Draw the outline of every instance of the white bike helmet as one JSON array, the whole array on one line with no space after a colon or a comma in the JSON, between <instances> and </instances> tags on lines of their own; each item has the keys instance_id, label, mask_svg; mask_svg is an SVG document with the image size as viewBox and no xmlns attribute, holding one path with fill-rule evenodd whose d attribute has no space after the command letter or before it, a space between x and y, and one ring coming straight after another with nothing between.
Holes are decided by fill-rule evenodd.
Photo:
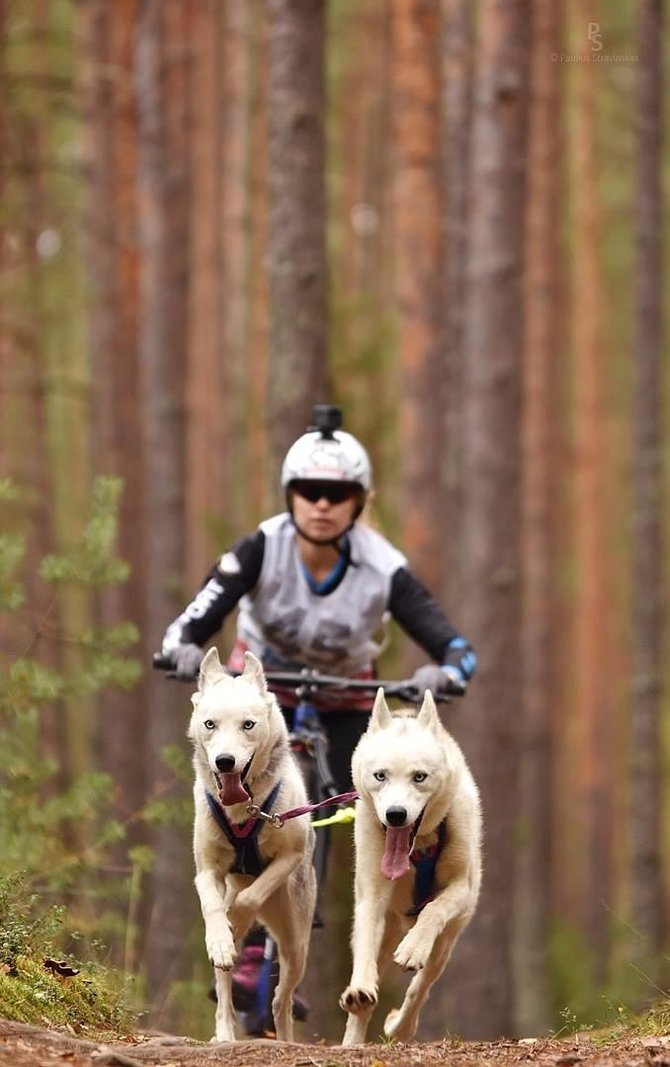
<instances>
[{"instance_id":1,"label":"white bike helmet","mask_svg":"<svg viewBox=\"0 0 670 1067\"><path fill-rule=\"evenodd\" d=\"M281 484L286 491L295 480L340 481L356 484L367 494L371 488L371 467L367 453L357 439L347 432L339 430L331 431L331 436L325 436L321 430L306 432L291 446L284 460L281 473Z\"/></svg>"},{"instance_id":2,"label":"white bike helmet","mask_svg":"<svg viewBox=\"0 0 670 1067\"><path fill-rule=\"evenodd\" d=\"M313 426L290 447L283 462L281 473L281 484L286 494L288 510L292 512L291 489L293 483L300 481L335 481L353 484L360 489L360 499L353 516L354 523L363 509L366 498L372 487L371 465L367 452L354 436L340 429L341 415L339 408L327 405L318 405L313 408Z\"/></svg>"}]
</instances>

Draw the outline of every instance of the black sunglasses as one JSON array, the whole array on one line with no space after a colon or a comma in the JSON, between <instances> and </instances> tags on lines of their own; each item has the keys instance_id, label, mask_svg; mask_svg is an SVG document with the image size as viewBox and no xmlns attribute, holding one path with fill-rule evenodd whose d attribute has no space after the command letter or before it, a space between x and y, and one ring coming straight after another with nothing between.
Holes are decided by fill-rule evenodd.
<instances>
[{"instance_id":1,"label":"black sunglasses","mask_svg":"<svg viewBox=\"0 0 670 1067\"><path fill-rule=\"evenodd\" d=\"M356 496L360 491L358 486L352 483L348 483L325 481L297 480L292 482L290 488L300 496L310 502L315 503L324 498L331 504L339 504Z\"/></svg>"}]
</instances>

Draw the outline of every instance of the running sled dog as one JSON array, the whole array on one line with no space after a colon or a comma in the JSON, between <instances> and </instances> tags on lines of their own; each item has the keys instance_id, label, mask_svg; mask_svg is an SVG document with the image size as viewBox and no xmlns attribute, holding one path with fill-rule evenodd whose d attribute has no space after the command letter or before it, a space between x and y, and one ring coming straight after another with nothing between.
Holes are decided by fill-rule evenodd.
<instances>
[{"instance_id":1,"label":"running sled dog","mask_svg":"<svg viewBox=\"0 0 670 1067\"><path fill-rule=\"evenodd\" d=\"M481 880L481 816L478 790L459 746L441 724L431 692L427 690L420 711L390 712L380 688L368 726L352 757L352 776L360 798L356 805L355 840L355 903L352 939L353 971L350 983L340 998L340 1007L349 1013L343 1045L364 1043L369 1020L378 999L379 981L391 959L403 969L414 973L400 1008L386 1015L384 1034L406 1042L415 1035L421 1010L431 988L444 969L459 935L475 912Z\"/></svg>"},{"instance_id":2,"label":"running sled dog","mask_svg":"<svg viewBox=\"0 0 670 1067\"><path fill-rule=\"evenodd\" d=\"M231 975L238 944L256 919L264 924L278 944L279 978L272 1005L277 1037L287 1042L293 1039L292 999L305 970L317 887L312 862L314 834L308 819L295 819L280 827L250 815L246 808L251 799L264 813L277 812L308 804L301 774L290 750L287 727L276 700L268 690L261 663L247 651L244 672L232 678L221 665L217 651L211 647L202 661L188 734L193 744L195 817L194 832L195 881L204 921L207 954L215 969L217 999L215 1041L235 1041Z\"/></svg>"}]
</instances>

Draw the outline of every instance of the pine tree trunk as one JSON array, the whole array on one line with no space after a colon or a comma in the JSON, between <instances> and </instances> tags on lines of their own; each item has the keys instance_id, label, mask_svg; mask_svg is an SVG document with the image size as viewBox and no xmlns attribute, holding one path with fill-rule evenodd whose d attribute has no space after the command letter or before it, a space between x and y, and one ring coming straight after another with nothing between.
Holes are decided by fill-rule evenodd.
<instances>
[{"instance_id":1,"label":"pine tree trunk","mask_svg":"<svg viewBox=\"0 0 670 1067\"><path fill-rule=\"evenodd\" d=\"M263 167L263 155L250 152L251 48L252 12L247 4L225 4L220 12L221 28L222 66L219 103L222 127L220 193L222 204L221 228L222 282L222 319L221 355L224 394L227 398L226 418L223 433L223 499L225 503L218 512L224 542L229 543L258 518L258 513L252 515L249 488L251 479L250 432L250 399L253 371L249 359L249 331L251 242L249 234L256 222L251 209L250 177L256 166Z\"/></svg>"},{"instance_id":2,"label":"pine tree trunk","mask_svg":"<svg viewBox=\"0 0 670 1067\"><path fill-rule=\"evenodd\" d=\"M391 5L392 53L392 80L396 158L394 179L395 277L402 397L400 416L403 464L403 543L417 573L430 589L439 590L441 577L440 554L444 523L441 488L442 428L444 423L442 356L443 256L440 150L440 66L440 0L417 4L394 0Z\"/></svg>"},{"instance_id":3,"label":"pine tree trunk","mask_svg":"<svg viewBox=\"0 0 670 1067\"><path fill-rule=\"evenodd\" d=\"M269 445L268 488L270 499L279 502L277 469L288 447L309 423L312 403L326 400L328 343L327 280L325 232L325 69L324 60L325 8L323 0L268 0L268 71L270 239L268 254L269 308L269 360L266 408Z\"/></svg>"},{"instance_id":4,"label":"pine tree trunk","mask_svg":"<svg viewBox=\"0 0 670 1067\"><path fill-rule=\"evenodd\" d=\"M472 116L472 90L474 55L473 11L470 0L443 0L443 125L446 240L445 265L446 304L444 351L445 369L444 430L444 490L449 536L442 552L444 574L442 583L444 604L460 604L462 598L460 564L463 549L461 533L463 498L463 433L462 420L463 398L463 327L467 238L468 189L470 173L470 132Z\"/></svg>"},{"instance_id":5,"label":"pine tree trunk","mask_svg":"<svg viewBox=\"0 0 670 1067\"><path fill-rule=\"evenodd\" d=\"M224 387L226 362L230 355L222 347L225 306L222 264L223 257L222 196L222 158L226 132L222 126L220 81L225 76L224 57L223 12L219 0L203 0L192 7L193 49L194 60L189 69L191 168L188 356L186 387L187 420L185 504L186 526L186 581L189 589L197 588L215 556L217 548L212 542L212 520L219 515L225 501L224 482L225 445L233 398Z\"/></svg>"},{"instance_id":6,"label":"pine tree trunk","mask_svg":"<svg viewBox=\"0 0 670 1067\"><path fill-rule=\"evenodd\" d=\"M184 434L185 424L184 397L188 310L187 267L189 199L187 85L188 51L187 1L176 0L167 6L159 0L151 0L141 6L137 32L137 89L140 130L139 180L142 211L140 215L142 319L140 353L145 472L144 516L147 530L145 569L147 583L146 662L159 643L167 621L175 617L185 598L179 587L185 567L184 498L185 474ZM193 910L192 863L187 835L174 825L156 828L153 838L155 857L151 875L152 907L146 954L147 985L156 1011L175 977L184 974L186 933ZM182 744L188 712L188 693L157 675L150 677L147 709L148 743L147 773L154 795L163 799L174 794L174 779L162 760L165 745Z\"/></svg>"},{"instance_id":7,"label":"pine tree trunk","mask_svg":"<svg viewBox=\"0 0 670 1067\"><path fill-rule=\"evenodd\" d=\"M552 875L552 713L555 689L552 652L555 590L554 502L557 491L557 371L560 355L560 161L561 157L560 66L548 58L560 49L562 11L558 0L536 0L532 14L531 81L526 222L524 378L522 554L524 572L523 651L523 715L520 776L522 833L516 874L515 947L516 1031L521 1034L546 1033L551 1023L547 951L548 947Z\"/></svg>"},{"instance_id":8,"label":"pine tree trunk","mask_svg":"<svg viewBox=\"0 0 670 1067\"><path fill-rule=\"evenodd\" d=\"M448 1025L465 1037L492 1038L513 1032L512 928L517 806L521 599L520 550L520 393L523 332L523 216L525 169L529 3L486 0L481 6L480 47L472 128L467 291L464 330L464 482L469 487L463 510L463 536L469 550L463 555L462 627L480 651L480 667L468 697L468 720L453 724L481 789L486 833L486 862L482 896L475 919L461 938L449 979L454 1009Z\"/></svg>"},{"instance_id":9,"label":"pine tree trunk","mask_svg":"<svg viewBox=\"0 0 670 1067\"><path fill-rule=\"evenodd\" d=\"M607 971L610 916L605 902L611 899L612 878L611 857L612 812L610 805L610 770L613 765L613 712L607 670L610 641L606 523L607 460L604 388L605 381L602 278L599 257L600 235L599 164L596 136L596 91L597 65L586 60L574 65L574 115L573 119L574 215L573 337L575 365L574 417L575 423L575 546L576 590L574 640L574 740L579 779L574 795L577 805L567 831L566 854L571 853L576 871L580 873L579 918L596 968L595 979L604 981ZM585 50L584 4L574 0L570 7L575 51ZM589 13L595 17L595 5Z\"/></svg>"},{"instance_id":10,"label":"pine tree trunk","mask_svg":"<svg viewBox=\"0 0 670 1067\"><path fill-rule=\"evenodd\" d=\"M0 264L4 281L4 327L0 333L0 476L11 479L26 496L15 531L12 518L3 510L3 529L26 534L25 590L27 610L19 622L14 614L3 613L0 617L0 638L6 662L29 653L48 667L59 668L61 655L60 642L53 636L62 633L60 601L38 573L41 560L56 547L54 492L48 449L48 423L44 335L47 329L38 242L48 217L44 170L46 122L42 107L35 107L26 115L24 102L16 91L16 72L22 58L12 46L17 14L2 4L0 11L0 123L5 155L0 181L3 210ZM51 703L40 710L40 739L43 753L56 760L61 768L53 783L56 791L65 785L66 739L62 704ZM31 35L30 64L36 78L46 77L46 10L37 6L27 24Z\"/></svg>"},{"instance_id":11,"label":"pine tree trunk","mask_svg":"<svg viewBox=\"0 0 670 1067\"><path fill-rule=\"evenodd\" d=\"M631 719L630 843L631 925L635 940L631 950L646 975L655 978L664 941L663 883L661 853L661 757L660 714L663 620L661 425L662 295L662 248L663 218L661 184L663 0L644 0L639 6L639 50L637 108L638 137L637 208L637 318L634 360L636 376L633 459L633 530L632 637L633 645ZM655 998L655 989L650 982L649 997Z\"/></svg>"},{"instance_id":12,"label":"pine tree trunk","mask_svg":"<svg viewBox=\"0 0 670 1067\"><path fill-rule=\"evenodd\" d=\"M249 405L249 477L245 487L251 513L257 522L266 513L269 503L268 496L276 500L277 469L269 470L266 410L269 369L269 303L267 257L270 238L268 152L268 37L265 11L255 6L252 14L250 30L250 106L249 153L255 164L249 174L249 303L246 344L248 353Z\"/></svg>"},{"instance_id":13,"label":"pine tree trunk","mask_svg":"<svg viewBox=\"0 0 670 1067\"><path fill-rule=\"evenodd\" d=\"M132 46L137 0L119 0L112 15L110 6L99 0L81 9L78 42L83 74L80 87L85 123L87 194L84 253L89 281L89 357L91 369L91 446L94 472L123 477L124 489L120 510L117 552L132 567L129 582L101 590L94 599L98 625L109 628L131 620L143 633L145 592L143 583L141 515L135 503L142 498L141 441L139 399L135 384L138 378L137 263L133 237L136 231L134 179L137 149L137 122L132 80ZM144 750L144 721L137 713L137 706L144 707L145 687L143 681L129 698L129 693L110 687L96 699L96 754L99 765L115 780L116 816L128 827L129 837L116 851L119 864L127 853L128 843L136 843L140 830L135 817L145 801Z\"/></svg>"}]
</instances>

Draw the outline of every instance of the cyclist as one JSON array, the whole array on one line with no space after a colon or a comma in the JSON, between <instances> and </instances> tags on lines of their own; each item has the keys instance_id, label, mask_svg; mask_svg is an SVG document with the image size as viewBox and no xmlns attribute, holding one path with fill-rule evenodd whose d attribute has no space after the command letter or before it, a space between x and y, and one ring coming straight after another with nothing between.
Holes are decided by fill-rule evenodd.
<instances>
[{"instance_id":1,"label":"cyclist","mask_svg":"<svg viewBox=\"0 0 670 1067\"><path fill-rule=\"evenodd\" d=\"M304 667L351 678L373 679L379 646L375 638L389 614L434 662L419 667L412 678L418 687L439 694L446 681L465 688L477 665L473 646L454 627L433 597L412 572L404 555L360 518L373 485L369 455L357 439L341 429L340 409L321 404L313 410L314 425L290 447L282 464L281 479L287 510L260 523L258 529L240 539L214 564L197 595L165 632L161 653L172 661L177 676L189 678L196 676L206 645L234 609L238 608L236 640L228 662L230 670L241 671L245 649L253 651L270 671L298 671ZM351 790L350 763L353 750L365 730L372 699L344 694L315 694L309 699L319 709L328 741L329 762L339 791ZM232 977L237 1006L241 1011L253 996L254 975L260 967L262 949L257 941L243 950ZM296 695L277 693L290 727Z\"/></svg>"}]
</instances>

